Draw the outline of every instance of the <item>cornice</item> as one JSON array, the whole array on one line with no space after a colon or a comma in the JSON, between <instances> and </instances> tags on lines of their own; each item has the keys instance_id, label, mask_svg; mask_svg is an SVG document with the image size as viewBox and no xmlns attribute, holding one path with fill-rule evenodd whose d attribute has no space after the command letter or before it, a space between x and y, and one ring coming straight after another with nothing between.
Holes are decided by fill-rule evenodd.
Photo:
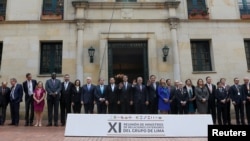
<instances>
[{"instance_id":1,"label":"cornice","mask_svg":"<svg viewBox=\"0 0 250 141\"><path fill-rule=\"evenodd\" d=\"M79 8L96 9L114 9L112 8L121 9L157 9L175 8L179 7L180 1L173 0L169 0L165 2L97 2L79 1L73 1L72 4L75 8Z\"/></svg>"}]
</instances>

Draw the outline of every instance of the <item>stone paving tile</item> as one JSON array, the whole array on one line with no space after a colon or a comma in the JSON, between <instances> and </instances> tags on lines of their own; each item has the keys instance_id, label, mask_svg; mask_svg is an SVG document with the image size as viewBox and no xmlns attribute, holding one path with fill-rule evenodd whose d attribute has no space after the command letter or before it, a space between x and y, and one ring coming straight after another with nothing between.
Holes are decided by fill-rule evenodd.
<instances>
[{"instance_id":1,"label":"stone paving tile","mask_svg":"<svg viewBox=\"0 0 250 141\"><path fill-rule=\"evenodd\" d=\"M44 121L44 126L40 127L28 126L29 127L24 126L24 121L20 121L20 125L16 127L17 126L10 126L7 124L11 121L6 121L5 125L4 126L0 126L0 141L150 141L154 140L161 141L207 141L207 138L131 138L101 137L65 137L64 135L64 131L65 127L60 126L56 127L52 126L53 127L47 127L45 126L47 122Z\"/></svg>"}]
</instances>

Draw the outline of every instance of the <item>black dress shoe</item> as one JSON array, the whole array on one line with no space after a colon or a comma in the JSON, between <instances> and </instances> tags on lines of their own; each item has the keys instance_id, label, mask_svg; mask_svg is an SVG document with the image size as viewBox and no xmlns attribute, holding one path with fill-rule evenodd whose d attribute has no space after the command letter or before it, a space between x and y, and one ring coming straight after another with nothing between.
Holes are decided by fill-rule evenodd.
<instances>
[{"instance_id":1,"label":"black dress shoe","mask_svg":"<svg viewBox=\"0 0 250 141\"><path fill-rule=\"evenodd\" d=\"M33 123L28 124L31 126L33 126Z\"/></svg>"},{"instance_id":2,"label":"black dress shoe","mask_svg":"<svg viewBox=\"0 0 250 141\"><path fill-rule=\"evenodd\" d=\"M59 125L56 123L53 125L57 127Z\"/></svg>"},{"instance_id":3,"label":"black dress shoe","mask_svg":"<svg viewBox=\"0 0 250 141\"><path fill-rule=\"evenodd\" d=\"M65 126L65 123L62 123L61 126Z\"/></svg>"},{"instance_id":4,"label":"black dress shoe","mask_svg":"<svg viewBox=\"0 0 250 141\"><path fill-rule=\"evenodd\" d=\"M50 123L46 125L47 127L52 126L52 124Z\"/></svg>"},{"instance_id":5,"label":"black dress shoe","mask_svg":"<svg viewBox=\"0 0 250 141\"><path fill-rule=\"evenodd\" d=\"M12 123L11 123L7 125L13 126L11 125L16 125Z\"/></svg>"},{"instance_id":6,"label":"black dress shoe","mask_svg":"<svg viewBox=\"0 0 250 141\"><path fill-rule=\"evenodd\" d=\"M25 126L29 126L29 124L27 123L25 123Z\"/></svg>"}]
</instances>

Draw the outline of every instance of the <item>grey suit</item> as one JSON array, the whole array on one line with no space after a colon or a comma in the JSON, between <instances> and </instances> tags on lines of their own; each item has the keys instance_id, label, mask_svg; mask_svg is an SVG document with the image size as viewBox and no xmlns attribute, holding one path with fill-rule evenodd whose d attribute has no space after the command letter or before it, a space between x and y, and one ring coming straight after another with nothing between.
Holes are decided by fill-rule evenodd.
<instances>
[{"instance_id":1,"label":"grey suit","mask_svg":"<svg viewBox=\"0 0 250 141\"><path fill-rule=\"evenodd\" d=\"M54 79L54 81L53 83L53 79L50 79L46 81L45 88L47 92L47 97L48 113L48 125L52 126L52 116L53 114L52 113L54 109L54 125L57 126L58 124L58 113L59 101L61 93L60 94L61 90L61 81L58 79Z\"/></svg>"},{"instance_id":2,"label":"grey suit","mask_svg":"<svg viewBox=\"0 0 250 141\"><path fill-rule=\"evenodd\" d=\"M207 89L206 87L200 88L201 87L197 87L195 88L196 100L197 106L197 110L199 114L205 114L207 113L208 103L209 94ZM204 102L202 102L203 97L204 98L207 100Z\"/></svg>"}]
</instances>

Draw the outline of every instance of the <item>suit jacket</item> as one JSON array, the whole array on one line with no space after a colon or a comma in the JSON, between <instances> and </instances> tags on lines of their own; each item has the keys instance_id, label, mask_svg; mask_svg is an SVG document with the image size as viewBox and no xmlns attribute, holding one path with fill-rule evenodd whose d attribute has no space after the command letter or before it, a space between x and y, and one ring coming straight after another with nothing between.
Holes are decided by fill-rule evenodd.
<instances>
[{"instance_id":1,"label":"suit jacket","mask_svg":"<svg viewBox=\"0 0 250 141\"><path fill-rule=\"evenodd\" d=\"M170 103L175 103L176 101L176 92L177 90L175 86L170 86L170 91L168 86L168 89L170 93L170 98L169 99L173 101Z\"/></svg>"},{"instance_id":2,"label":"suit jacket","mask_svg":"<svg viewBox=\"0 0 250 141\"><path fill-rule=\"evenodd\" d=\"M110 103L117 103L118 99L118 95L120 94L119 86L115 84L113 92L110 84L109 86L108 84L107 89L107 95L106 100Z\"/></svg>"},{"instance_id":3,"label":"suit jacket","mask_svg":"<svg viewBox=\"0 0 250 141\"><path fill-rule=\"evenodd\" d=\"M192 86L192 92L193 94L191 98L190 96L190 92L188 92L187 87L188 86L184 86L183 89L187 89L186 90L188 93L189 99L191 99L195 97L196 97L195 88L196 87L192 85L191 88ZM194 106L194 108L197 108L196 100L192 101L189 101L189 103L192 102Z\"/></svg>"},{"instance_id":4,"label":"suit jacket","mask_svg":"<svg viewBox=\"0 0 250 141\"><path fill-rule=\"evenodd\" d=\"M23 89L21 84L16 83L16 86L15 87L11 87L10 100L12 102L19 103L17 102L22 102L23 93ZM13 91L14 98L12 97L12 93Z\"/></svg>"},{"instance_id":5,"label":"suit jacket","mask_svg":"<svg viewBox=\"0 0 250 141\"><path fill-rule=\"evenodd\" d=\"M215 98L216 100L215 96L216 86L214 84L210 84L212 85L212 92L210 92L210 90L207 83L206 85L205 83L205 87L207 88L209 94L209 98L208 101L215 102Z\"/></svg>"},{"instance_id":6,"label":"suit jacket","mask_svg":"<svg viewBox=\"0 0 250 141\"><path fill-rule=\"evenodd\" d=\"M68 85L66 89L65 90L65 86L64 83L66 82L62 82L61 85L61 89L62 87L61 92L60 101L68 103L71 103L72 93L72 89L74 86L75 85L71 82L68 82Z\"/></svg>"},{"instance_id":7,"label":"suit jacket","mask_svg":"<svg viewBox=\"0 0 250 141\"><path fill-rule=\"evenodd\" d=\"M201 101L204 97L207 101L209 98L209 93L207 88L205 87L199 88L201 87L195 87L196 99L196 101Z\"/></svg>"},{"instance_id":8,"label":"suit jacket","mask_svg":"<svg viewBox=\"0 0 250 141\"><path fill-rule=\"evenodd\" d=\"M221 103L221 100L227 99L228 97L227 91L223 88L221 88L221 92L219 88L218 89L217 87L215 96L217 100L217 102L219 105L223 105L223 103Z\"/></svg>"},{"instance_id":9,"label":"suit jacket","mask_svg":"<svg viewBox=\"0 0 250 141\"><path fill-rule=\"evenodd\" d=\"M107 98L107 86L105 85L103 85L103 94L101 91L100 85L97 85L95 88L95 92L94 93L97 104L101 103L102 102L98 99L103 98L106 100ZM103 102L105 102L104 100Z\"/></svg>"},{"instance_id":10,"label":"suit jacket","mask_svg":"<svg viewBox=\"0 0 250 141\"><path fill-rule=\"evenodd\" d=\"M95 89L95 85L91 84L90 90L88 90L87 84L86 84L82 86L82 92L81 101L83 101L85 105L86 104L93 104L94 102L94 97Z\"/></svg>"},{"instance_id":11,"label":"suit jacket","mask_svg":"<svg viewBox=\"0 0 250 141\"><path fill-rule=\"evenodd\" d=\"M0 87L0 104L2 104L2 106L7 106L10 101L10 93L11 91L9 87L5 87L5 90L3 94L2 87L1 85Z\"/></svg>"},{"instance_id":12,"label":"suit jacket","mask_svg":"<svg viewBox=\"0 0 250 141\"><path fill-rule=\"evenodd\" d=\"M45 84L45 88L47 92L48 96L47 94L47 99L48 99L52 98L52 94L55 93L57 93L57 97L59 100L61 91L62 88L61 85L61 81L59 79L55 79L55 84L53 84L53 80L52 79L48 79L50 80L47 80Z\"/></svg>"},{"instance_id":13,"label":"suit jacket","mask_svg":"<svg viewBox=\"0 0 250 141\"><path fill-rule=\"evenodd\" d=\"M231 99L232 99L232 102L236 102L234 103L238 104L242 103L245 99L246 98L243 90L243 86L239 85L238 84L238 88L236 88L236 85L232 85L229 90L229 94Z\"/></svg>"},{"instance_id":14,"label":"suit jacket","mask_svg":"<svg viewBox=\"0 0 250 141\"><path fill-rule=\"evenodd\" d=\"M148 94L147 87L144 85L140 85L142 86L142 90L141 90L139 85L138 84L136 85L133 87L132 86L133 92L133 102L136 103L144 103L149 100L149 96Z\"/></svg>"},{"instance_id":15,"label":"suit jacket","mask_svg":"<svg viewBox=\"0 0 250 141\"><path fill-rule=\"evenodd\" d=\"M127 88L125 88L125 86L122 87L121 92L118 98L118 99L121 103L126 102L132 101L133 96L132 98L133 91L131 83L127 83Z\"/></svg>"},{"instance_id":16,"label":"suit jacket","mask_svg":"<svg viewBox=\"0 0 250 141\"><path fill-rule=\"evenodd\" d=\"M148 86L146 86L147 88L149 100L149 102L153 103L152 102L155 100L153 99L158 99L158 94L157 89L158 91L159 84L160 83L156 82L156 89L155 89L153 84L151 84Z\"/></svg>"},{"instance_id":17,"label":"suit jacket","mask_svg":"<svg viewBox=\"0 0 250 141\"><path fill-rule=\"evenodd\" d=\"M23 88L25 95L25 99L26 101L29 97L28 88L28 84L27 80L23 82ZM32 80L32 87L33 93L37 85L37 81L32 79L31 82Z\"/></svg>"},{"instance_id":18,"label":"suit jacket","mask_svg":"<svg viewBox=\"0 0 250 141\"><path fill-rule=\"evenodd\" d=\"M81 99L82 87L79 87L79 88L78 92L77 89L74 85L72 88L72 96L71 94L72 98L71 96L71 101L75 103L80 102L81 102Z\"/></svg>"},{"instance_id":19,"label":"suit jacket","mask_svg":"<svg viewBox=\"0 0 250 141\"><path fill-rule=\"evenodd\" d=\"M176 99L179 106L181 103L181 101L185 101L186 102L186 106L187 105L189 98L188 92L187 89L184 89L180 90L182 89L177 89L176 92Z\"/></svg>"}]
</instances>

